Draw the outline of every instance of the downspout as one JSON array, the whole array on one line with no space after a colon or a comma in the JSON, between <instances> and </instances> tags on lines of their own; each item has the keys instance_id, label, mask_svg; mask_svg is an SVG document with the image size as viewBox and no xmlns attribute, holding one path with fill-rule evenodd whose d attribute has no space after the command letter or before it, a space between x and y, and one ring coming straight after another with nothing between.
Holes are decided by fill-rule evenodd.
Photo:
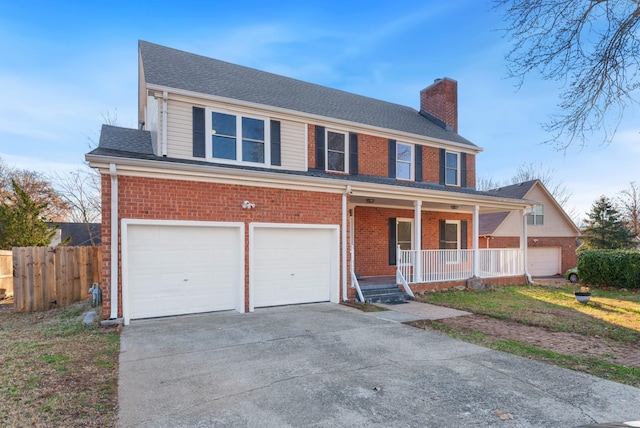
<instances>
[{"instance_id":1,"label":"downspout","mask_svg":"<svg viewBox=\"0 0 640 428\"><path fill-rule=\"evenodd\" d=\"M347 268L348 270L347 261L347 196L351 194L351 186L348 184L345 191L342 195L342 225L341 230L342 234L341 238L342 242L342 287L342 300L345 301L347 300Z\"/></svg>"},{"instance_id":2,"label":"downspout","mask_svg":"<svg viewBox=\"0 0 640 428\"><path fill-rule=\"evenodd\" d=\"M167 155L167 118L168 92L163 90L162 116L162 132L161 155L166 158Z\"/></svg>"},{"instance_id":3,"label":"downspout","mask_svg":"<svg viewBox=\"0 0 640 428\"><path fill-rule=\"evenodd\" d=\"M531 276L528 271L528 251L527 246L528 248L527 221L527 213L528 215L526 208L523 211L522 233L521 244L521 249L523 252L523 256L524 270L527 281L531 284L535 284Z\"/></svg>"},{"instance_id":4,"label":"downspout","mask_svg":"<svg viewBox=\"0 0 640 428\"><path fill-rule=\"evenodd\" d=\"M111 297L110 302L111 306L110 319L116 319L118 315L118 289L119 285L118 272L118 190L118 178L115 164L111 163L109 169L111 180L111 243L111 266L110 285Z\"/></svg>"}]
</instances>

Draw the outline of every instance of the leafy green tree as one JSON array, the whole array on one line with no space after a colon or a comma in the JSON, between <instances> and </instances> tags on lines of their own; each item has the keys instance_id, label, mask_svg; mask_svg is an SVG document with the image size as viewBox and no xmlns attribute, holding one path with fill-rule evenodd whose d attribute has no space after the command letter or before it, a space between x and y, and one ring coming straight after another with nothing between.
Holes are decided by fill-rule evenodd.
<instances>
[{"instance_id":1,"label":"leafy green tree","mask_svg":"<svg viewBox=\"0 0 640 428\"><path fill-rule=\"evenodd\" d=\"M50 228L45 218L43 218L41 213L46 209L47 204L38 204L12 179L12 187L13 191L0 206L0 249L11 249L11 247L42 246L48 246L56 232L56 228Z\"/></svg>"},{"instance_id":2,"label":"leafy green tree","mask_svg":"<svg viewBox=\"0 0 640 428\"><path fill-rule=\"evenodd\" d=\"M602 196L594 202L583 229L581 238L584 242L583 249L626 249L634 247L633 234L625 225L618 210L612 202L606 196Z\"/></svg>"}]
</instances>

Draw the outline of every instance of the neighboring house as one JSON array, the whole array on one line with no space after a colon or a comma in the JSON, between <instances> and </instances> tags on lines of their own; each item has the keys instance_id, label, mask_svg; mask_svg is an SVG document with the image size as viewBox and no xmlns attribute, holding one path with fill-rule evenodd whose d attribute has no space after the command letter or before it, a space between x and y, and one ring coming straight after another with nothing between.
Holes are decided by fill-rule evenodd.
<instances>
[{"instance_id":1,"label":"neighboring house","mask_svg":"<svg viewBox=\"0 0 640 428\"><path fill-rule=\"evenodd\" d=\"M487 191L488 193L501 197L527 199L536 202L531 211L527 213L526 218L516 212L507 212L484 214L480 214L480 248L519 248L523 221L526 221L527 250L527 267L528 273L534 276L547 276L561 274L576 266L577 260L576 248L579 230L574 223L542 183L537 179Z\"/></svg>"},{"instance_id":2,"label":"neighboring house","mask_svg":"<svg viewBox=\"0 0 640 428\"><path fill-rule=\"evenodd\" d=\"M51 242L51 246L56 246L64 242L69 242L65 245L74 246L101 246L101 231L102 225L99 223L82 223L60 222L54 222L50 224L58 227L56 234Z\"/></svg>"},{"instance_id":3,"label":"neighboring house","mask_svg":"<svg viewBox=\"0 0 640 428\"><path fill-rule=\"evenodd\" d=\"M99 146L85 157L102 174L102 212L104 317L129 319L231 309L243 312L259 307L299 303L354 299L360 290L356 277L396 275L406 292L464 284L472 275L493 282L524 280L524 250L479 250L478 214L511 210L523 213L533 203L519 198L503 197L476 191L476 156L483 150L458 134L457 81L441 79L420 92L420 110L292 79L141 41L139 45L139 130L103 125Z\"/></svg>"}]
</instances>

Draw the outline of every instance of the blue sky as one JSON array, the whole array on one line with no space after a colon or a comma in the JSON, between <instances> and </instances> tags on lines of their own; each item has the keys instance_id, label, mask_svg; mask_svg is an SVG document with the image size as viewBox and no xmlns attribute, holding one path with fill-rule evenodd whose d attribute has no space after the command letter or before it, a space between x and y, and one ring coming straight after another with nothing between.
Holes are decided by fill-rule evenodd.
<instances>
[{"instance_id":1,"label":"blue sky","mask_svg":"<svg viewBox=\"0 0 640 428\"><path fill-rule=\"evenodd\" d=\"M417 108L421 89L444 76L459 81L459 133L485 150L477 158L477 175L499 181L509 179L521 164L533 162L554 170L554 176L573 193L568 207L584 214L599 195L613 196L634 181L640 181L640 125L638 107L628 109L613 144L605 146L594 140L582 149L577 145L562 153L541 143L549 137L539 126L556 109L560 85L530 76L519 91L507 77L504 56L510 48L499 29L505 25L488 0L406 1L247 1L231 2L213 0L197 2L65 1L26 1L0 3L0 156L7 164L48 173L80 167L106 116L116 117L119 126L137 126L137 41L141 39L211 57Z\"/></svg>"}]
</instances>

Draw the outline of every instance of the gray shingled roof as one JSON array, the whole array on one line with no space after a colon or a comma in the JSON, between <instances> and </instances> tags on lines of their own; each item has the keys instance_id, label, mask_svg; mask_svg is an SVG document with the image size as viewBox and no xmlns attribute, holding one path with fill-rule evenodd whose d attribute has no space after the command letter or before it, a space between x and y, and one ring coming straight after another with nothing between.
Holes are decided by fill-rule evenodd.
<instances>
[{"instance_id":1,"label":"gray shingled roof","mask_svg":"<svg viewBox=\"0 0 640 428\"><path fill-rule=\"evenodd\" d=\"M493 196L515 199L523 199L529 190L535 185L538 180L532 180L495 189L488 190L487 193ZM506 218L508 214L507 212L483 214L479 215L479 235L492 235L498 227Z\"/></svg>"},{"instance_id":2,"label":"gray shingled roof","mask_svg":"<svg viewBox=\"0 0 640 428\"><path fill-rule=\"evenodd\" d=\"M139 42L146 83L249 102L342 120L454 142L476 147L473 143L453 132L445 130L409 107L358 95L226 62L142 41Z\"/></svg>"},{"instance_id":3,"label":"gray shingled roof","mask_svg":"<svg viewBox=\"0 0 640 428\"><path fill-rule=\"evenodd\" d=\"M119 127L108 125L102 125L99 143L99 148L142 154L154 154L150 132L141 130Z\"/></svg>"},{"instance_id":4,"label":"gray shingled roof","mask_svg":"<svg viewBox=\"0 0 640 428\"><path fill-rule=\"evenodd\" d=\"M524 182L489 190L487 192L493 195L501 197L511 198L522 199L526 194L535 184L539 180L535 179L528 181Z\"/></svg>"},{"instance_id":5,"label":"gray shingled roof","mask_svg":"<svg viewBox=\"0 0 640 428\"><path fill-rule=\"evenodd\" d=\"M490 235L494 233L497 228L506 218L509 213L507 212L500 212L496 213L482 214L479 217L479 235Z\"/></svg>"}]
</instances>

